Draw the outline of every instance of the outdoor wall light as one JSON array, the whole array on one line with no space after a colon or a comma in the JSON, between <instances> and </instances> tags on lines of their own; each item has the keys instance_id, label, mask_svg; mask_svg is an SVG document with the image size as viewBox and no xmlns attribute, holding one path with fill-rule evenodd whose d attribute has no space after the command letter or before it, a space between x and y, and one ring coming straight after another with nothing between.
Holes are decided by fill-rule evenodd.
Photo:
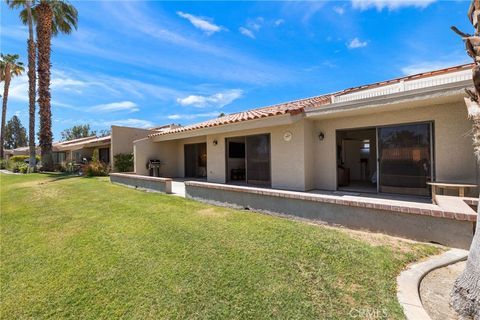
<instances>
[{"instance_id":1,"label":"outdoor wall light","mask_svg":"<svg viewBox=\"0 0 480 320\"><path fill-rule=\"evenodd\" d=\"M215 139L214 141L213 139L213 144L214 146L218 145L218 141Z\"/></svg>"},{"instance_id":2,"label":"outdoor wall light","mask_svg":"<svg viewBox=\"0 0 480 320\"><path fill-rule=\"evenodd\" d=\"M318 136L319 140L322 141L324 140L325 136L323 132L320 132Z\"/></svg>"}]
</instances>

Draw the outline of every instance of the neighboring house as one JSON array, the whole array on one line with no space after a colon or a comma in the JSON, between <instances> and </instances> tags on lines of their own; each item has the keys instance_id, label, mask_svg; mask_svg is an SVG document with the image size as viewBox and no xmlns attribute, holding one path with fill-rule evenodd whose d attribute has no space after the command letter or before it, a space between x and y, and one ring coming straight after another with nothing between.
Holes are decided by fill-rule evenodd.
<instances>
[{"instance_id":1,"label":"neighboring house","mask_svg":"<svg viewBox=\"0 0 480 320\"><path fill-rule=\"evenodd\" d=\"M133 141L146 137L153 132L162 132L162 130L170 130L179 126L174 125L165 125L165 126L148 129L135 128L120 126L111 126L111 134L104 137L98 137L94 136L56 143L53 145L54 155L53 153L55 163L61 163L65 161L74 161L78 163L91 161L94 150L98 149L100 161L105 163L111 165L112 171L115 171L115 155L120 154L126 154L133 153Z\"/></svg>"},{"instance_id":2,"label":"neighboring house","mask_svg":"<svg viewBox=\"0 0 480 320\"><path fill-rule=\"evenodd\" d=\"M107 164L110 164L110 158L111 136L100 137L92 136L66 141L54 143L52 148L53 152L52 154L54 163L58 164L71 161L79 163L91 161L94 150L98 148L99 156L99 160Z\"/></svg>"},{"instance_id":3,"label":"neighboring house","mask_svg":"<svg viewBox=\"0 0 480 320\"><path fill-rule=\"evenodd\" d=\"M119 126L111 126L111 134L104 137L90 136L66 141L54 142L52 146L52 156L55 164L63 164L70 161L74 161L80 163L91 161L94 150L98 148L99 154L99 160L111 166L114 172L114 156L121 153L126 154L133 153L133 141L146 137L153 132L162 132L166 130L171 130L179 127L178 125L170 124L162 126L148 129L135 128ZM29 155L29 147L23 147L5 151L7 159L14 155ZM40 149L37 145L37 155L40 155Z\"/></svg>"},{"instance_id":4,"label":"neighboring house","mask_svg":"<svg viewBox=\"0 0 480 320\"><path fill-rule=\"evenodd\" d=\"M11 149L4 149L4 156L6 160L9 160L12 155L13 157L13 150Z\"/></svg>"},{"instance_id":5,"label":"neighboring house","mask_svg":"<svg viewBox=\"0 0 480 320\"><path fill-rule=\"evenodd\" d=\"M334 93L237 113L188 126L155 132L134 142L135 174L148 175L147 162L155 158L161 161L161 176L202 179L218 183L265 186L280 189L304 191L315 189L417 195L430 195L428 181L464 182L479 184L479 170L473 155L471 131L471 121L467 119L467 110L464 100L464 89L471 86L471 65L462 65L344 90Z\"/></svg>"},{"instance_id":6,"label":"neighboring house","mask_svg":"<svg viewBox=\"0 0 480 320\"><path fill-rule=\"evenodd\" d=\"M29 147L27 146L25 147L21 147L13 149L5 150L7 159L8 159L12 156L22 155L24 156L28 156L29 154ZM40 149L38 146L36 149L36 155L40 155Z\"/></svg>"}]
</instances>

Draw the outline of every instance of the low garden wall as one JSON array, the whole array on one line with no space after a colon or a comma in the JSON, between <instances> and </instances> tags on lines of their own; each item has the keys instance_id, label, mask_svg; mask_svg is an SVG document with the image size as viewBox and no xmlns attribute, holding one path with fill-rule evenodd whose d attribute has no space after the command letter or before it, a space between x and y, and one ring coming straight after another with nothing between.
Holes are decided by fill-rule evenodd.
<instances>
[{"instance_id":1,"label":"low garden wall","mask_svg":"<svg viewBox=\"0 0 480 320\"><path fill-rule=\"evenodd\" d=\"M169 194L172 193L172 179L168 178L154 177L147 176L137 175L133 173L110 173L110 181L113 183L117 183L133 187L138 188L165 193Z\"/></svg>"},{"instance_id":2,"label":"low garden wall","mask_svg":"<svg viewBox=\"0 0 480 320\"><path fill-rule=\"evenodd\" d=\"M420 241L437 243L457 248L468 249L474 234L476 215L466 213L445 211L435 205L409 202L400 205L396 202L391 202L387 200L366 198L359 200L345 200L340 196L336 196L268 189L237 186L191 181L185 182L186 197L219 205L233 206L261 211L291 215L320 221L330 224L343 226L354 229L363 229L411 239Z\"/></svg>"}]
</instances>

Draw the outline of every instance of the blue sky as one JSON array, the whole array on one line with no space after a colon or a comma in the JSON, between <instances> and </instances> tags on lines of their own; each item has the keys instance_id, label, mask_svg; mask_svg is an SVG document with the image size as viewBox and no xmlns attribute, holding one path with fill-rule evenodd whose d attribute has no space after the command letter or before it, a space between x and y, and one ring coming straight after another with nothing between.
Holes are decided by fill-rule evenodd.
<instances>
[{"instance_id":1,"label":"blue sky","mask_svg":"<svg viewBox=\"0 0 480 320\"><path fill-rule=\"evenodd\" d=\"M79 29L68 36L60 35L52 42L52 113L54 136L59 139L61 130L77 124L89 123L94 130L107 129L111 124L146 127L170 123L190 124L217 116L220 112L229 113L322 94L346 88L437 68L469 62L460 40L449 28L452 24L465 31L472 31L466 16L469 1L401 0L354 0L339 2L324 1L320 2L235 2L73 1L79 12ZM27 29L19 23L18 12L10 10L1 1L0 47L1 53L19 53L22 61L27 62L26 44ZM27 78L23 75L12 82L7 118L17 113L24 125L28 124Z\"/></svg>"}]
</instances>

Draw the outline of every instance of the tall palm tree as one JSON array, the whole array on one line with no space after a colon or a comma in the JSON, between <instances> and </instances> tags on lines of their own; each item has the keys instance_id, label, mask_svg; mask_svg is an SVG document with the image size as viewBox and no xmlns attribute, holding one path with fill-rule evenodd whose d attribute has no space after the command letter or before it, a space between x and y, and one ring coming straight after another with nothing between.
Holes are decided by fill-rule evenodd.
<instances>
[{"instance_id":1,"label":"tall palm tree","mask_svg":"<svg viewBox=\"0 0 480 320\"><path fill-rule=\"evenodd\" d=\"M5 126L7 106L9 90L11 79L13 76L17 76L21 74L24 70L23 63L18 61L20 55L16 54L0 54L0 81L4 81L4 87L2 107L2 113L0 135L0 159L4 159L4 140Z\"/></svg>"},{"instance_id":2,"label":"tall palm tree","mask_svg":"<svg viewBox=\"0 0 480 320\"><path fill-rule=\"evenodd\" d=\"M480 204L477 209L477 220L475 233L471 245L465 269L461 275L455 281L451 295L451 304L453 308L459 315L461 319L467 319L480 320ZM474 152L480 167L480 49L477 45L477 40L480 35L480 22L478 18L478 13L480 10L480 0L472 0L467 15L474 28L474 34L472 35L462 32L455 27L452 27L453 31L460 35L465 43L467 53L473 60L475 64L472 70L472 77L474 90L467 89L468 98L465 98L469 119L472 119L473 125L472 129Z\"/></svg>"},{"instance_id":3,"label":"tall palm tree","mask_svg":"<svg viewBox=\"0 0 480 320\"><path fill-rule=\"evenodd\" d=\"M40 0L32 9L32 17L36 23L37 39L37 46L38 78L39 82L38 93L39 97L40 131L39 140L41 149L42 165L44 170L53 170L52 147L52 142L50 92L50 71L51 37L61 32L68 34L77 28L78 13L74 6L65 1L55 0ZM28 20L28 12L24 9L20 14L24 21Z\"/></svg>"},{"instance_id":4,"label":"tall palm tree","mask_svg":"<svg viewBox=\"0 0 480 320\"><path fill-rule=\"evenodd\" d=\"M27 16L25 21L22 17L23 23L28 25L29 37L27 41L28 53L28 68L29 90L29 150L30 158L29 162L30 170L34 170L36 162L35 133L35 116L36 84L36 74L35 70L36 58L36 46L34 37L32 7L34 4L34 0L7 0L7 4L12 8L24 8L23 16Z\"/></svg>"}]
</instances>

